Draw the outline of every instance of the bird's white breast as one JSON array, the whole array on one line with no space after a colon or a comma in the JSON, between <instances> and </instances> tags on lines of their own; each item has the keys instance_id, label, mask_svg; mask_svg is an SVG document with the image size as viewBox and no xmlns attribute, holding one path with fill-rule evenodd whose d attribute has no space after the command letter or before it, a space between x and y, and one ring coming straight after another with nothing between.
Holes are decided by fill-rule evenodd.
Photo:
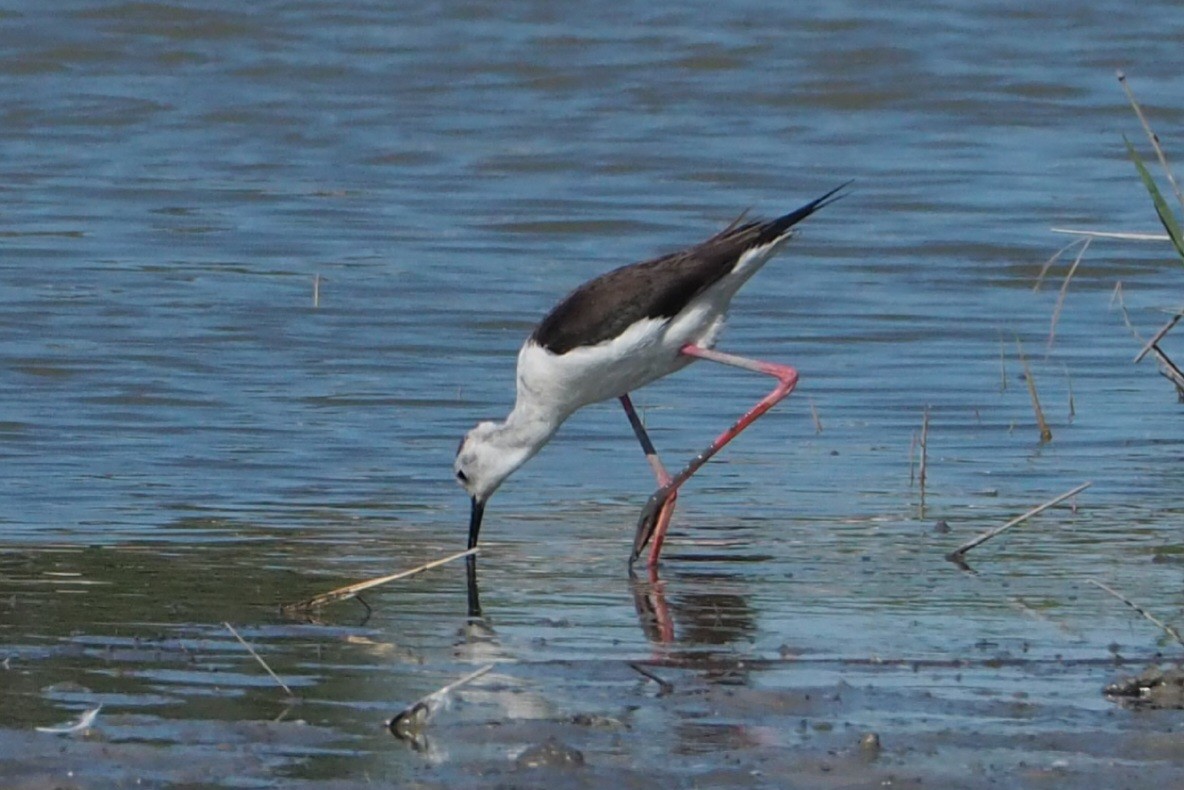
<instances>
[{"instance_id":1,"label":"bird's white breast","mask_svg":"<svg viewBox=\"0 0 1184 790\"><path fill-rule=\"evenodd\" d=\"M632 324L619 336L595 345L577 347L563 354L556 354L530 340L523 346L518 357L518 398L521 405L525 399L540 405L545 404L563 419L581 407L628 393L686 366L693 360L678 352L688 342L711 347L723 325L723 304L709 296L710 288L673 319L645 319Z\"/></svg>"}]
</instances>

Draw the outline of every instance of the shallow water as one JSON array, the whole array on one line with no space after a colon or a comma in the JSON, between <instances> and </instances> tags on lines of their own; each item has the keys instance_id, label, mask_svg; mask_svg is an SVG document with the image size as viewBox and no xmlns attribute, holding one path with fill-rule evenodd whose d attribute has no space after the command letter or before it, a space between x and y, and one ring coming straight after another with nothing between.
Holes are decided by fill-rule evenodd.
<instances>
[{"instance_id":1,"label":"shallow water","mask_svg":"<svg viewBox=\"0 0 1184 790\"><path fill-rule=\"evenodd\" d=\"M1051 349L1046 340L1067 258L1034 293L1039 267L1065 242L1050 226L1158 230L1120 138L1143 139L1112 72L1124 67L1170 150L1184 116L1176 6L939 4L877 10L838 1L810 10L760 3L610 6L321 3L71 3L0 11L0 144L5 212L0 220L0 456L0 774L10 786L351 786L356 783L615 785L902 784L1110 785L1131 775L1159 787L1183 771L1170 713L1132 713L1104 699L1101 687L1173 648L1154 627L1087 582L1100 579L1172 623L1180 617L1181 407L1149 363L1129 364L1139 347L1110 301L1118 280L1134 325L1147 337L1179 302L1180 268L1164 245L1095 242L1072 280ZM468 508L449 471L457 439L473 422L509 408L516 346L555 299L594 273L699 240L743 211L783 212L853 177L852 195L809 220L798 239L739 295L721 349L796 364L801 387L685 487L658 581L629 579L624 563L636 515L654 484L617 405L582 411L489 505L475 591L461 562L379 589L306 622L282 617L277 605L445 555L463 547ZM689 457L764 392L768 382L703 363L634 395L669 466ZM429 725L426 753L392 739L382 722L410 702L490 661L497 667ZM942 559L957 544L1087 480L1088 491L971 553L972 575ZM583 768L524 769L513 757L552 736L584 754ZM1016 340L1023 342L1055 439L1039 444ZM925 510L910 474L910 448L931 407ZM91 734L73 739L34 732L103 704ZM223 625L233 623L302 701L294 706ZM628 664L639 661L674 687L666 694ZM884 746L873 760L856 743L872 730Z\"/></svg>"}]
</instances>

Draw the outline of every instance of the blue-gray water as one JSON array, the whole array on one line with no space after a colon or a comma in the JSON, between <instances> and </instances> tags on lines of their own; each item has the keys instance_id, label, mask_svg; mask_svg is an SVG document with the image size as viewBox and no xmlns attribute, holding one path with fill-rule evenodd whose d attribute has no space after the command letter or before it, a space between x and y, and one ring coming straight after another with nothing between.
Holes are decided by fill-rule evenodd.
<instances>
[{"instance_id":1,"label":"blue-gray water","mask_svg":"<svg viewBox=\"0 0 1184 790\"><path fill-rule=\"evenodd\" d=\"M393 4L302 2L0 4L0 658L0 772L34 785L69 768L54 737L30 732L103 702L96 738L127 750L122 759L91 762L92 741L73 742L78 787L193 781L235 786L352 781L494 782L535 734L521 723L588 713L627 719L628 732L562 731L599 780L628 783L636 766L656 766L660 783L729 782L752 776L769 749L805 749L817 727L788 731L767 710L703 708L677 691L725 681L753 695L857 685L866 695L834 730L881 731L886 752L871 773L950 771L965 780L1028 782L1019 763L1084 778L1112 762L1104 747L1057 748L1025 740L1080 728L1104 743L1165 725L1118 710L1101 696L1111 651L1148 658L1162 635L1086 580L1104 580L1172 622L1180 617L1181 412L1169 384L1143 363L1111 295L1117 281L1138 330L1149 336L1179 303L1184 271L1164 243L1094 242L1070 285L1051 351L1046 340L1069 254L1034 293L1039 268L1065 241L1051 226L1158 231L1153 211L1121 144L1123 134L1151 154L1113 73L1123 67L1170 151L1181 155L1183 22L1174 3L928 3L908 8L852 3ZM460 563L370 593L373 616L341 603L307 626L279 618L276 605L463 549L468 505L451 478L451 456L464 429L511 406L515 350L538 318L571 287L604 270L703 239L746 209L765 215L790 209L850 178L851 196L820 213L738 298L721 349L796 364L802 385L684 489L658 587L631 587L623 562L652 478L617 404L582 411L489 504L479 578L491 639L466 634L466 578ZM768 381L701 363L634 396L669 466L691 456L768 388ZM496 679L433 725L434 757L426 759L389 739L382 718L487 660L499 662ZM973 552L974 577L941 559L957 543L1087 480L1085 494ZM285 718L309 723L297 732L251 730L282 713L281 693L221 625L232 621L306 701ZM910 447L931 406L926 513L910 480ZM1016 342L1023 342L1055 439L1040 445ZM624 662L651 659L678 684L661 698ZM1147 746L1140 770L1150 783L1180 766ZM673 624L665 637L636 611L649 593ZM170 744L207 768L194 779L164 757ZM1023 694L1026 713L980 707ZM905 660L905 668L868 670L866 659ZM514 736L490 736L489 722L515 723Z\"/></svg>"}]
</instances>

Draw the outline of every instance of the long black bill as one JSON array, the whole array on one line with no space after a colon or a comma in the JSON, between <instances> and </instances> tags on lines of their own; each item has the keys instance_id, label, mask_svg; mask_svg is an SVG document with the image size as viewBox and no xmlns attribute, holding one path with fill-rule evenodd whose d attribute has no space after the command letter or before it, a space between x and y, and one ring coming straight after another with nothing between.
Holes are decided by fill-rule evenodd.
<instances>
[{"instance_id":1,"label":"long black bill","mask_svg":"<svg viewBox=\"0 0 1184 790\"><path fill-rule=\"evenodd\" d=\"M485 503L474 496L471 500L472 504L469 531L468 549L472 549L476 547L478 543L478 538L485 507Z\"/></svg>"},{"instance_id":2,"label":"long black bill","mask_svg":"<svg viewBox=\"0 0 1184 790\"><path fill-rule=\"evenodd\" d=\"M643 515L638 524L635 534L635 538L629 561L630 569L640 556L649 542L656 527L657 521L656 516L648 517Z\"/></svg>"}]
</instances>

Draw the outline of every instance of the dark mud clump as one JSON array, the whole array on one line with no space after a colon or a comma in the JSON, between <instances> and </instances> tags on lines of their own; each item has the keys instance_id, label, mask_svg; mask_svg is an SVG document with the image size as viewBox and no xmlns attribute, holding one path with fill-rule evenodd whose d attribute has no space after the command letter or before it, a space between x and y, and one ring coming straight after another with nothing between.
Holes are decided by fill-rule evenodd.
<instances>
[{"instance_id":1,"label":"dark mud clump","mask_svg":"<svg viewBox=\"0 0 1184 790\"><path fill-rule=\"evenodd\" d=\"M577 768L583 766L585 761L582 753L578 750L551 737L545 742L531 746L518 755L515 762L518 768Z\"/></svg>"},{"instance_id":2,"label":"dark mud clump","mask_svg":"<svg viewBox=\"0 0 1184 790\"><path fill-rule=\"evenodd\" d=\"M1137 676L1122 679L1106 687L1104 694L1124 705L1135 708L1184 710L1184 668L1179 665L1163 668L1153 664Z\"/></svg>"}]
</instances>

